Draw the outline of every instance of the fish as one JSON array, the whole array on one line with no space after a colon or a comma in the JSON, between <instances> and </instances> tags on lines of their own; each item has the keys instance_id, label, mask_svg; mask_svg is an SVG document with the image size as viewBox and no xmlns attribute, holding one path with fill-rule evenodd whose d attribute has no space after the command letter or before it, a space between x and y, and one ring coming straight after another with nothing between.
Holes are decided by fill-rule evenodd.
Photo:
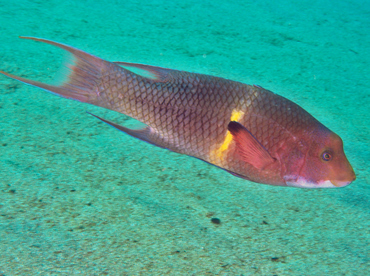
<instances>
[{"instance_id":1,"label":"fish","mask_svg":"<svg viewBox=\"0 0 370 276\"><path fill-rule=\"evenodd\" d=\"M42 89L62 97L90 104L125 114L145 124L144 128L130 129L90 113L94 117L129 135L159 147L197 158L222 169L237 177L253 182L278 186L306 188L333 188L347 186L356 179L355 173L344 152L342 139L301 107L293 102L258 85L250 85L218 77L136 63L120 62L110 62L73 47L46 39L24 36L20 38L49 44L68 51L72 58L64 64L69 70L66 79L57 85L43 83L0 71L5 76Z\"/></svg>"}]
</instances>

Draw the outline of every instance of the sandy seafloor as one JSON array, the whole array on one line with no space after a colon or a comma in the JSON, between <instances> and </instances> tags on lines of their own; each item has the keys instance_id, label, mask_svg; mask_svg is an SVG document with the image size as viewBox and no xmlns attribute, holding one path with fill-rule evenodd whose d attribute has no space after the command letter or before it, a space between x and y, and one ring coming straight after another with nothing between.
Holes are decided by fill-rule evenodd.
<instances>
[{"instance_id":1,"label":"sandy seafloor","mask_svg":"<svg viewBox=\"0 0 370 276\"><path fill-rule=\"evenodd\" d=\"M295 1L291 0L271 1L116 1L0 1L0 70L42 81L51 81L63 60L63 52L49 45L18 39L18 35L43 37L72 45L108 60L135 62L215 75L252 84L258 84L298 103L342 138L347 156L357 175L357 180L348 187L340 189L312 190L269 186L245 181L196 159L157 148L118 132L85 113L86 110L127 126L135 126L135 121L121 114L85 104L60 98L1 76L0 81L0 275L366 275L370 275L370 174L369 170L370 50L370 3L366 1ZM221 220L219 226L210 222L215 217Z\"/></svg>"}]
</instances>

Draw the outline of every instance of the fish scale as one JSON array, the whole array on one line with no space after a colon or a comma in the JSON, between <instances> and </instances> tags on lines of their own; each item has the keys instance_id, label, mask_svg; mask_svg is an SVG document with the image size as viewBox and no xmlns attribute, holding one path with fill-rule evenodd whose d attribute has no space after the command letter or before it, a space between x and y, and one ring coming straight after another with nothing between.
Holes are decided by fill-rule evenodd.
<instances>
[{"instance_id":1,"label":"fish scale","mask_svg":"<svg viewBox=\"0 0 370 276\"><path fill-rule=\"evenodd\" d=\"M121 126L97 116L93 115L104 122L128 134L155 145L198 158L226 170L236 176L256 182L274 185L313 188L343 187L355 180L355 175L343 151L343 144L339 136L329 130L302 108L289 100L259 86L245 84L217 77L139 64L120 62L112 63L66 45L44 39L23 37L51 44L69 51L74 56L74 63L68 65L71 70L67 80L59 86L49 85L19 77L0 71L4 75L64 97L77 100L113 110L131 116L147 125L145 129L134 130Z\"/></svg>"}]
</instances>

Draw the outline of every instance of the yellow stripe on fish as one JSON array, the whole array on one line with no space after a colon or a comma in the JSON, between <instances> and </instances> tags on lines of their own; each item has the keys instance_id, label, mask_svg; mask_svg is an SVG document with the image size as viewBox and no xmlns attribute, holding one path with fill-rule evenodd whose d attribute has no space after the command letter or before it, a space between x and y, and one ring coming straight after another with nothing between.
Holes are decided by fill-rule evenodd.
<instances>
[{"instance_id":1,"label":"yellow stripe on fish","mask_svg":"<svg viewBox=\"0 0 370 276\"><path fill-rule=\"evenodd\" d=\"M229 147L232 141L233 136L232 135L228 130L227 133L223 143L220 147L212 151L210 155L210 159L212 163L217 165L221 160L222 162L223 158L225 152ZM234 121L237 122L243 117L244 113L243 111L238 110L234 109L231 114L230 121Z\"/></svg>"}]
</instances>

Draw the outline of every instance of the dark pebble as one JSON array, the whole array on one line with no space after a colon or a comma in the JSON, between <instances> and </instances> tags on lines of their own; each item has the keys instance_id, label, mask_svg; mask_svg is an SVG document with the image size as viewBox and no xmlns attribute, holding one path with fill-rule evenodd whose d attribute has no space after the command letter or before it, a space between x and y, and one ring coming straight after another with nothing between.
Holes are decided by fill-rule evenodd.
<instances>
[{"instance_id":1,"label":"dark pebble","mask_svg":"<svg viewBox=\"0 0 370 276\"><path fill-rule=\"evenodd\" d=\"M212 223L217 224L221 224L221 220L217 218L212 218L211 221Z\"/></svg>"}]
</instances>

